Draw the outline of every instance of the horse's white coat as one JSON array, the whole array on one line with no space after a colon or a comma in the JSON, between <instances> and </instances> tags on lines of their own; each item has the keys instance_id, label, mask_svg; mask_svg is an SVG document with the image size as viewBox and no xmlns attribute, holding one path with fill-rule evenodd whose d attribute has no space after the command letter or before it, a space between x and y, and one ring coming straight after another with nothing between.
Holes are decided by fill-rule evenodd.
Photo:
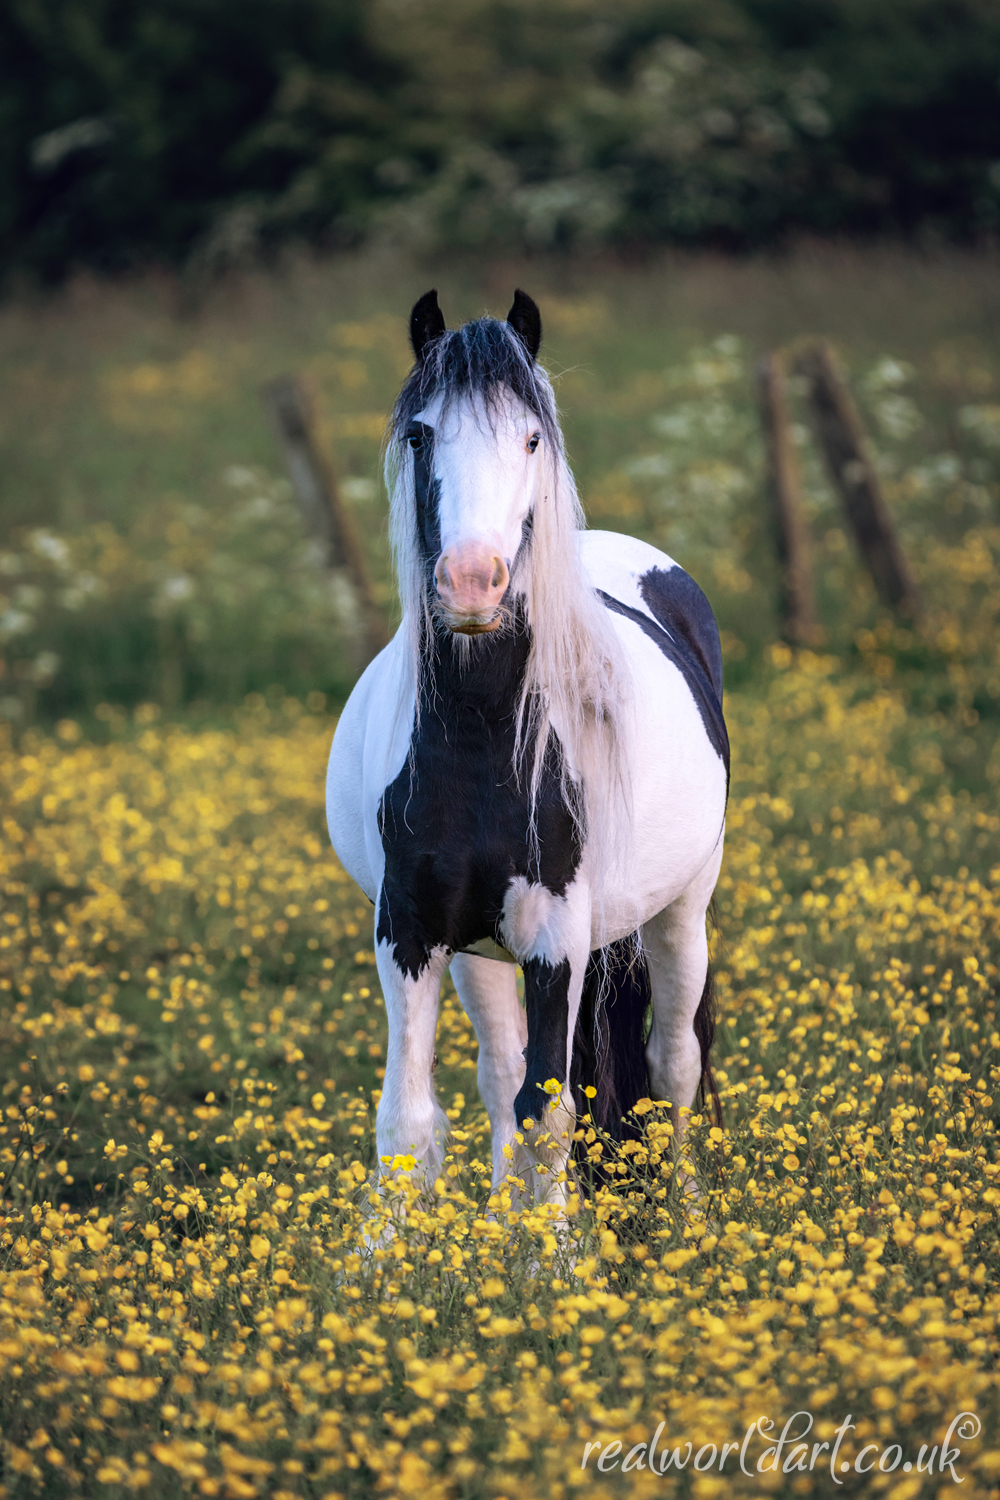
<instances>
[{"instance_id":1,"label":"horse's white coat","mask_svg":"<svg viewBox=\"0 0 1000 1500\"><path fill-rule=\"evenodd\" d=\"M603 610L617 641L622 705L615 726L617 756L628 773L622 792L629 836L621 841L614 881L599 880L589 846L573 883L561 897L518 877L508 888L502 927L503 941L513 956L571 962L566 1074L589 951L640 928L650 970L654 1020L646 1052L654 1094L682 1107L692 1104L700 1073L700 1053L692 1027L708 968L704 918L721 861L726 790L726 768L713 749L685 678L632 619ZM389 1022L389 1054L376 1131L383 1163L411 1152L433 1178L442 1160L447 1121L435 1100L431 1077L440 983L448 961L458 992L480 1040L479 1083L493 1131L494 1180L499 1181L512 1166L502 1147L518 1148L514 1167L526 1165L513 1118L513 1100L524 1077L525 1019L516 994L514 969L489 957L435 950L430 966L414 980L396 967L391 942L382 942L376 951ZM326 809L331 837L343 865L373 902L377 902L385 868L377 815L382 793L405 766L416 709L413 631L405 626L363 674L340 719L329 761ZM550 500L544 477L553 471L525 446L536 428L530 412L501 411L493 428L469 406L450 409L434 443L443 547L477 540L499 541L509 565L515 562L527 513ZM674 561L645 543L610 532L571 532L567 545L578 547L581 588L591 586L653 619L637 582L650 569L671 569ZM568 1092L542 1123L560 1139L538 1142L541 1126L523 1140L534 1161L556 1168L567 1161L572 1105ZM551 702L551 723L565 745L573 745L573 728L561 722L559 702ZM559 568L561 559L535 554L532 568ZM436 409L430 404L420 419L433 424Z\"/></svg>"}]
</instances>

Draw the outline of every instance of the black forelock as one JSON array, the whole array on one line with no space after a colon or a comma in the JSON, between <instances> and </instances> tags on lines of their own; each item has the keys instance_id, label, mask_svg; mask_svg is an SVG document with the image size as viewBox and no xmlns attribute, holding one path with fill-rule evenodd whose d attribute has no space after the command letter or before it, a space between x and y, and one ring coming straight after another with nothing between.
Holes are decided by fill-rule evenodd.
<instances>
[{"instance_id":1,"label":"black forelock","mask_svg":"<svg viewBox=\"0 0 1000 1500\"><path fill-rule=\"evenodd\" d=\"M506 398L513 397L535 413L546 441L560 443L557 414L548 381L527 352L522 341L507 323L485 316L445 333L428 348L424 359L413 368L394 406L391 428L394 438L402 440L409 422L433 399L443 393L446 406L464 398L474 400L488 415L494 413Z\"/></svg>"}]
</instances>

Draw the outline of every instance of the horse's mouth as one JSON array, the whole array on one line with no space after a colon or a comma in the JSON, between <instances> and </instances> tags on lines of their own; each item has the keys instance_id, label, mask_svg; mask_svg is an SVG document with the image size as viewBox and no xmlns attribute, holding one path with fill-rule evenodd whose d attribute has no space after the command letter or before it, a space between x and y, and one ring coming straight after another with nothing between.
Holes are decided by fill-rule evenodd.
<instances>
[{"instance_id":1,"label":"horse's mouth","mask_svg":"<svg viewBox=\"0 0 1000 1500\"><path fill-rule=\"evenodd\" d=\"M438 596L433 602L432 611L438 623L446 627L451 633L469 636L476 636L495 632L501 628L509 617L508 611L503 602L492 610L468 615L458 615L449 609Z\"/></svg>"},{"instance_id":2,"label":"horse's mouth","mask_svg":"<svg viewBox=\"0 0 1000 1500\"><path fill-rule=\"evenodd\" d=\"M459 624L448 624L452 632L472 636L493 632L500 628L501 620L499 613L490 623L481 623L473 621Z\"/></svg>"}]
</instances>

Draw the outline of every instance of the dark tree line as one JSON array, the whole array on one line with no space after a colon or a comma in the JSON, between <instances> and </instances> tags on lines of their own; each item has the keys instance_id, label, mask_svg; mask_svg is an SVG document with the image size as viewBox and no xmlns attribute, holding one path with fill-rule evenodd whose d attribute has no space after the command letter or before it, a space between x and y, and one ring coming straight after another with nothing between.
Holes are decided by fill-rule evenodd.
<instances>
[{"instance_id":1,"label":"dark tree line","mask_svg":"<svg viewBox=\"0 0 1000 1500\"><path fill-rule=\"evenodd\" d=\"M978 237L1000 225L1000 7L992 0L276 0L8 0L0 11L0 264L54 278L79 263L115 268L153 257L219 266L295 236L341 245L386 232L418 245L499 246L664 242L758 245L791 230L909 233L928 226L950 237Z\"/></svg>"}]
</instances>

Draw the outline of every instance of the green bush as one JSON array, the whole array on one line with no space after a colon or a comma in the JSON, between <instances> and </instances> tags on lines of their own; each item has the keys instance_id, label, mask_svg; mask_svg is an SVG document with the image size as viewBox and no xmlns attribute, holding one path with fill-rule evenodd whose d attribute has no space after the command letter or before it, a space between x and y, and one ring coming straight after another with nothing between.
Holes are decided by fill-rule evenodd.
<instances>
[{"instance_id":1,"label":"green bush","mask_svg":"<svg viewBox=\"0 0 1000 1500\"><path fill-rule=\"evenodd\" d=\"M149 0L137 7L103 0L17 0L0 14L0 258L51 277L78 263L118 266L143 257L190 258L204 271L257 254L291 235L344 244L381 231L428 247L674 241L746 245L792 230L910 231L925 225L951 235L982 234L1000 223L1000 14L988 0L815 0L807 6L787 0L505 0L414 0L404 8L384 0Z\"/></svg>"}]
</instances>

